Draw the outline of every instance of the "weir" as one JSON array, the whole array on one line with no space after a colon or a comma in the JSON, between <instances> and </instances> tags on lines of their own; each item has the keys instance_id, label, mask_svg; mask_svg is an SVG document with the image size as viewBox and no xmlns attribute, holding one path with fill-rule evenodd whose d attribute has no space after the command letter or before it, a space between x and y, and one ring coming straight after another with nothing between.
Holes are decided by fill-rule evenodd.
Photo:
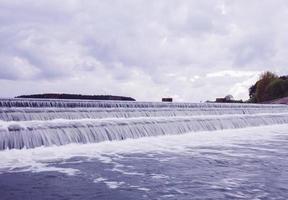
<instances>
[{"instance_id":1,"label":"weir","mask_svg":"<svg viewBox=\"0 0 288 200\"><path fill-rule=\"evenodd\" d=\"M193 103L163 103L141 102L101 101L57 100L21 99L0 99L0 150L13 149L33 148L42 146L63 145L73 143L80 143L82 144L142 137L153 136L188 133L200 131L210 131L226 129L231 129L288 123L288 106L284 105L237 104Z\"/></svg>"}]
</instances>

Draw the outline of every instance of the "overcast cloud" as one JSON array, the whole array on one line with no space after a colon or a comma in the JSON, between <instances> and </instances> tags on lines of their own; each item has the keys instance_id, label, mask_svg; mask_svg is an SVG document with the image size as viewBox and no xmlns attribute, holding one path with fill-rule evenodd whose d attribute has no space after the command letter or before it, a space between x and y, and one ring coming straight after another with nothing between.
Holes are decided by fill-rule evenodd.
<instances>
[{"instance_id":1,"label":"overcast cloud","mask_svg":"<svg viewBox=\"0 0 288 200\"><path fill-rule=\"evenodd\" d=\"M247 99L247 90L250 85L257 80L260 73L266 70L270 70L279 74L288 74L288 22L288 0L150 0L31 0L0 0L0 96L11 97L22 94L53 92L92 94L108 94L132 96L139 100L160 100L161 97L168 96L174 97L178 101L190 101L199 102L230 94L237 98Z\"/></svg>"}]
</instances>

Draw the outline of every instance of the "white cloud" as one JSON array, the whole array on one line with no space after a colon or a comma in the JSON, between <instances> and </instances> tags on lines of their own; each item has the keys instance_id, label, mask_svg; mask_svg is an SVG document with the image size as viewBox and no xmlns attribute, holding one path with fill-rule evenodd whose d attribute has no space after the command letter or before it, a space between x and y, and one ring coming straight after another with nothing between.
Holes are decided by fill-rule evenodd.
<instances>
[{"instance_id":1,"label":"white cloud","mask_svg":"<svg viewBox=\"0 0 288 200\"><path fill-rule=\"evenodd\" d=\"M246 80L245 80L242 82L237 83L232 86L229 91L229 94L233 94L233 97L236 99L242 99L244 100L249 98L249 93L248 95L247 88L248 88L254 84L259 79L260 73L258 75L257 73L251 76Z\"/></svg>"},{"instance_id":2,"label":"white cloud","mask_svg":"<svg viewBox=\"0 0 288 200\"><path fill-rule=\"evenodd\" d=\"M254 76L263 70L271 70L283 74L288 73L286 56L288 52L287 46L288 40L285 34L288 30L288 25L285 20L288 16L287 10L288 2L284 0L259 0L251 1L205 0L201 1L191 0L178 1L174 0L157 0L153 1L139 0L108 0L104 1L76 0L66 0L61 2L54 0L0 0L0 84L6 87L0 87L0 96L14 96L22 93L55 92L67 92L91 94L115 94L132 96L140 100L158 100L163 96L171 96L183 101L202 101L232 93L237 98L247 98L248 89Z\"/></svg>"},{"instance_id":3,"label":"white cloud","mask_svg":"<svg viewBox=\"0 0 288 200\"><path fill-rule=\"evenodd\" d=\"M209 73L205 76L209 78L214 77L225 77L225 76L241 78L242 77L250 77L256 75L254 74L258 75L259 73L259 71L239 71L226 70L222 71L219 71L211 73Z\"/></svg>"}]
</instances>

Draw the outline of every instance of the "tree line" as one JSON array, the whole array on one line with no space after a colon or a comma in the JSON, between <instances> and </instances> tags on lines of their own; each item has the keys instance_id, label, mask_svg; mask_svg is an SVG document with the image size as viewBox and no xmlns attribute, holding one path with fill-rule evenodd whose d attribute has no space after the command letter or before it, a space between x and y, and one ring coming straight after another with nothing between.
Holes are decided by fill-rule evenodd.
<instances>
[{"instance_id":1,"label":"tree line","mask_svg":"<svg viewBox=\"0 0 288 200\"><path fill-rule=\"evenodd\" d=\"M249 98L248 102L253 103L259 103L268 102L275 99L286 97L288 96L288 76L279 76L274 73L268 71L263 73L260 77L258 81L249 88L249 94L250 100Z\"/></svg>"},{"instance_id":2,"label":"tree line","mask_svg":"<svg viewBox=\"0 0 288 200\"><path fill-rule=\"evenodd\" d=\"M136 101L134 98L121 96L103 95L90 95L72 94L65 94L53 93L49 93L47 94L42 94L24 95L18 96L15 98L32 98L51 99L70 99L89 100L110 100L127 101Z\"/></svg>"}]
</instances>

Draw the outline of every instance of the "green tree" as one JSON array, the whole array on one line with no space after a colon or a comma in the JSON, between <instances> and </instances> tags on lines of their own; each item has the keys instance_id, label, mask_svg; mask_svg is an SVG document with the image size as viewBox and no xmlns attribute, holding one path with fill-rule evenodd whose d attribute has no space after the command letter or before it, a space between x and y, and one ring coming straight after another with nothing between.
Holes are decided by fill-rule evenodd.
<instances>
[{"instance_id":1,"label":"green tree","mask_svg":"<svg viewBox=\"0 0 288 200\"><path fill-rule=\"evenodd\" d=\"M283 86L284 90L284 97L287 97L288 95L288 79L286 79Z\"/></svg>"},{"instance_id":2,"label":"green tree","mask_svg":"<svg viewBox=\"0 0 288 200\"><path fill-rule=\"evenodd\" d=\"M273 81L279 78L278 77L276 74L268 71L264 73L260 76L259 82L258 80L257 84L256 91L255 97L256 95L256 102L262 102L270 100L266 90L267 90L268 85Z\"/></svg>"},{"instance_id":3,"label":"green tree","mask_svg":"<svg viewBox=\"0 0 288 200\"><path fill-rule=\"evenodd\" d=\"M285 92L287 91L285 87L286 87L286 81L285 81L281 79L276 79L272 81L271 81L269 85L268 85L266 89L266 93L269 101L270 100L271 100L284 97L285 96Z\"/></svg>"},{"instance_id":4,"label":"green tree","mask_svg":"<svg viewBox=\"0 0 288 200\"><path fill-rule=\"evenodd\" d=\"M256 92L258 80L256 83L252 85L249 89L249 98L248 102L251 103L256 103L257 102L256 99Z\"/></svg>"}]
</instances>

